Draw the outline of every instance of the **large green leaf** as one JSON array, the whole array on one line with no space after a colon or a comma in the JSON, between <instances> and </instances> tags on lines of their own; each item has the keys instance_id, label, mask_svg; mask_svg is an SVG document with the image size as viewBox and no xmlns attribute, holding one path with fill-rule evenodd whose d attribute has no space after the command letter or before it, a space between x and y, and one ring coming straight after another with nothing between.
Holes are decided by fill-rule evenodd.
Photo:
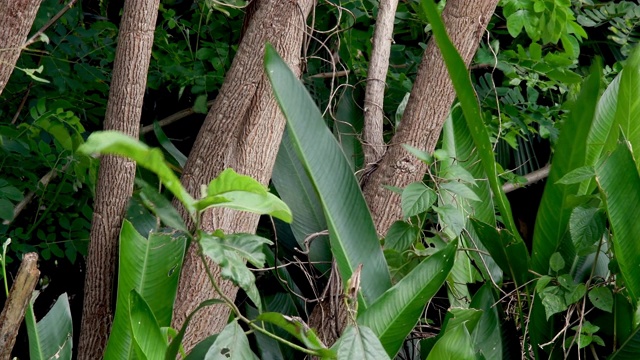
<instances>
[{"instance_id":1,"label":"large green leaf","mask_svg":"<svg viewBox=\"0 0 640 360\"><path fill-rule=\"evenodd\" d=\"M387 354L373 331L365 326L355 327L357 326L350 325L345 330L341 338L337 348L337 360L380 360L391 359Z\"/></svg>"},{"instance_id":2,"label":"large green leaf","mask_svg":"<svg viewBox=\"0 0 640 360\"><path fill-rule=\"evenodd\" d=\"M262 249L265 244L269 245L273 244L270 240L256 235L239 233L226 235L219 231L210 234L200 231L199 235L202 252L220 266L222 278L232 281L244 290L260 311L262 310L259 292L255 284L255 277L244 262L248 262L258 268L264 267L265 257Z\"/></svg>"},{"instance_id":3,"label":"large green leaf","mask_svg":"<svg viewBox=\"0 0 640 360\"><path fill-rule=\"evenodd\" d=\"M496 164L493 149L491 145L488 132L483 120L474 88L471 82L466 65L449 38L442 20L439 15L433 0L422 0L422 6L432 27L433 35L444 58L447 68L460 103L470 132L489 183L494 196L494 201L499 210L506 228L512 233L519 237L518 231L513 219L510 206L507 200L498 177Z\"/></svg>"},{"instance_id":4,"label":"large green leaf","mask_svg":"<svg viewBox=\"0 0 640 360\"><path fill-rule=\"evenodd\" d=\"M550 171L538 212L533 235L532 269L541 274L547 274L549 270L549 261L552 254L560 251L567 264L571 264L575 256L575 251L569 237L565 237L570 216L574 206L569 199L578 193L579 184L562 184L558 182L562 177L572 171L585 165L586 161L586 142L593 119L600 90L602 69L600 63L596 62L592 68L591 74L582 86L582 90L572 107L569 117L563 125L556 145Z\"/></svg>"},{"instance_id":5,"label":"large green leaf","mask_svg":"<svg viewBox=\"0 0 640 360\"><path fill-rule=\"evenodd\" d=\"M471 308L482 310L482 314L478 323L471 333L473 343L476 349L487 359L497 360L502 359L506 348L505 341L502 336L502 327L500 315L498 311L498 307L494 306L498 300L493 291L491 283L487 282L475 293L470 305Z\"/></svg>"},{"instance_id":6,"label":"large green leaf","mask_svg":"<svg viewBox=\"0 0 640 360\"><path fill-rule=\"evenodd\" d=\"M621 76L620 72L614 79L605 90L598 102L592 125L587 140L586 165L594 166L603 152L609 135L614 129L613 124L617 106L618 96L618 92ZM595 178L593 178L589 181L583 182L580 186L579 194L583 195L588 193L594 189L596 185Z\"/></svg>"},{"instance_id":7,"label":"large green leaf","mask_svg":"<svg viewBox=\"0 0 640 360\"><path fill-rule=\"evenodd\" d=\"M258 360L257 356L252 351L248 340L243 329L236 320L234 320L226 326L223 330L217 337L212 345L206 353L205 360Z\"/></svg>"},{"instance_id":8,"label":"large green leaf","mask_svg":"<svg viewBox=\"0 0 640 360\"><path fill-rule=\"evenodd\" d=\"M622 344L618 350L611 355L608 359L611 360L634 360L638 359L638 354L640 354L640 326L638 326L631 334L626 341Z\"/></svg>"},{"instance_id":9,"label":"large green leaf","mask_svg":"<svg viewBox=\"0 0 640 360\"><path fill-rule=\"evenodd\" d=\"M625 138L630 143L634 158L637 164L640 164L640 46L636 46L627 60L622 73L619 86L617 106L612 130L609 135L608 143L613 145L604 149L606 150L613 149L621 131Z\"/></svg>"},{"instance_id":10,"label":"large green leaf","mask_svg":"<svg viewBox=\"0 0 640 360\"><path fill-rule=\"evenodd\" d=\"M170 326L173 304L176 294L178 281L186 244L186 236L173 233L164 233L152 232L147 240L137 233L132 224L125 220L120 233L120 253L119 257L118 290L115 316L111 334L105 352L105 358L122 359L131 359L134 355L130 322L130 310L129 295L132 290L136 290L147 302L160 326Z\"/></svg>"},{"instance_id":11,"label":"large green leaf","mask_svg":"<svg viewBox=\"0 0 640 360\"><path fill-rule=\"evenodd\" d=\"M67 360L72 358L73 340L73 326L67 294L63 293L58 298L53 306L45 316L37 323L33 311L33 302L37 296L33 297L32 301L27 308L25 319L29 341L29 355L31 360L41 360L56 359Z\"/></svg>"},{"instance_id":12,"label":"large green leaf","mask_svg":"<svg viewBox=\"0 0 640 360\"><path fill-rule=\"evenodd\" d=\"M461 324L446 332L435 344L433 348L430 352L426 360L476 360L476 356L469 332L464 324Z\"/></svg>"},{"instance_id":13,"label":"large green leaf","mask_svg":"<svg viewBox=\"0 0 640 360\"><path fill-rule=\"evenodd\" d=\"M417 323L426 305L440 288L448 276L453 266L458 241L452 241L443 249L424 260L400 281L385 293L365 311L360 311L358 318L358 323L371 328L380 339L389 356L394 357L402 345L406 337Z\"/></svg>"},{"instance_id":14,"label":"large green leaf","mask_svg":"<svg viewBox=\"0 0 640 360\"><path fill-rule=\"evenodd\" d=\"M165 352L168 346L166 338L164 336L152 311L148 304L135 289L130 292L129 300L130 312L130 324L132 331L134 342L141 352L145 355L146 359L160 359L164 358Z\"/></svg>"},{"instance_id":15,"label":"large green leaf","mask_svg":"<svg viewBox=\"0 0 640 360\"><path fill-rule=\"evenodd\" d=\"M279 149L273 171L272 180L278 194L295 215L291 224L291 230L300 249L306 251L309 246L309 260L313 262L320 271L325 272L330 268L331 254L328 236L324 235L318 235L311 239L308 244L305 244L309 236L327 230L328 226L324 215L322 205L304 168L296 154L288 131L285 131Z\"/></svg>"},{"instance_id":16,"label":"large green leaf","mask_svg":"<svg viewBox=\"0 0 640 360\"><path fill-rule=\"evenodd\" d=\"M463 207L465 213L470 215L467 219L465 228L467 232L463 239L467 248L481 251L468 251L467 255L477 263L486 280L489 276L496 283L502 283L502 271L492 258L486 254L486 249L469 223L469 218L473 217L485 223L495 226L496 222L494 207L490 185L485 181L479 180L487 177L474 146L473 140L461 109L458 105L454 107L443 128L442 139L442 146L451 157L451 161L441 163L441 176L447 179L454 180L460 177L459 172L455 170L458 165L467 171L475 181L475 185L469 187L480 200L457 201L453 204Z\"/></svg>"},{"instance_id":17,"label":"large green leaf","mask_svg":"<svg viewBox=\"0 0 640 360\"><path fill-rule=\"evenodd\" d=\"M517 286L523 286L526 282L528 278L529 264L529 256L526 246L522 240L514 236L505 229L498 229L488 224L472 219L471 223L478 237L487 249L489 253L500 268L513 279Z\"/></svg>"},{"instance_id":18,"label":"large green leaf","mask_svg":"<svg viewBox=\"0 0 640 360\"><path fill-rule=\"evenodd\" d=\"M288 131L295 149L310 178L322 204L329 229L331 247L343 281L350 279L356 268L362 263L361 282L361 305L365 308L379 297L391 284L389 272L372 219L357 181L349 164L334 137L326 126L320 113L307 91L272 46L267 45L265 56L265 65L275 96L288 123Z\"/></svg>"},{"instance_id":19,"label":"large green leaf","mask_svg":"<svg viewBox=\"0 0 640 360\"><path fill-rule=\"evenodd\" d=\"M596 178L605 201L605 205L613 235L612 239L614 252L621 274L624 279L626 287L635 304L640 297L640 272L638 267L640 256L640 223L638 219L640 215L640 179L629 144L625 141L618 144L612 154L604 159L601 165L596 168Z\"/></svg>"},{"instance_id":20,"label":"large green leaf","mask_svg":"<svg viewBox=\"0 0 640 360\"><path fill-rule=\"evenodd\" d=\"M93 133L88 137L87 141L78 148L78 152L86 155L97 154L107 154L116 155L129 158L133 160L139 165L155 173L163 184L177 198L184 204L189 213L194 213L194 200L191 196L181 184L178 178L165 161L164 156L161 150L157 148L151 148L141 142L118 131L99 131Z\"/></svg>"}]
</instances>

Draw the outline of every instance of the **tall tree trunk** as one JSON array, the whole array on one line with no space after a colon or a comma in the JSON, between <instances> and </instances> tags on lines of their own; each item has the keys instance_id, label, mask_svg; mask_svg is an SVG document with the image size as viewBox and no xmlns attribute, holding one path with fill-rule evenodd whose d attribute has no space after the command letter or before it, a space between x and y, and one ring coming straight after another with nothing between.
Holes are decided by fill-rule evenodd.
<instances>
[{"instance_id":1,"label":"tall tree trunk","mask_svg":"<svg viewBox=\"0 0 640 360\"><path fill-rule=\"evenodd\" d=\"M441 54L435 41L431 38L423 56L413 88L399 127L391 142L388 149L365 183L363 191L374 220L378 234L383 236L394 221L402 218L400 196L382 186L387 185L403 188L412 182L421 180L425 174L426 166L402 148L400 144L409 144L424 151L433 152L456 94ZM448 34L468 66L477 49L481 37L496 7L498 0L448 0L442 15ZM329 290L324 292L322 298L310 316L310 327L318 329L318 334L325 343L331 345L336 341L345 325L346 317L344 302L339 299L342 289L339 277L332 273L335 282Z\"/></svg>"},{"instance_id":2,"label":"tall tree trunk","mask_svg":"<svg viewBox=\"0 0 640 360\"><path fill-rule=\"evenodd\" d=\"M101 161L96 188L96 193L87 262L81 330L78 351L78 359L98 359L102 357L112 323L112 304L114 280L119 234L127 205L132 193L136 167L135 163L120 157L104 156ZM111 84L104 125L104 130L116 130L137 138L151 52L159 5L159 0L127 0L124 4Z\"/></svg>"},{"instance_id":3,"label":"tall tree trunk","mask_svg":"<svg viewBox=\"0 0 640 360\"><path fill-rule=\"evenodd\" d=\"M301 49L306 31L306 19L316 0L254 0L253 14L223 85L199 133L184 169L182 182L191 193L198 197L201 184L206 184L224 169L230 167L241 173L249 175L266 184L270 178L285 122L271 91L269 82L264 72L263 59L265 43L270 41L294 71L301 72ZM206 275L204 266L197 253L197 246L193 245L188 249L182 271L173 317L173 326L178 329L201 301L215 297L215 293ZM183 343L187 351L204 338L221 330L228 321L229 309L223 306L204 308L191 322ZM258 216L224 209L216 209L205 214L202 223L203 230L222 229L226 232L254 232L257 226ZM227 296L234 298L238 289L229 282L221 280L219 267L209 263L216 279Z\"/></svg>"},{"instance_id":4,"label":"tall tree trunk","mask_svg":"<svg viewBox=\"0 0 640 360\"><path fill-rule=\"evenodd\" d=\"M402 218L400 196L384 187L386 185L403 188L411 183L422 179L426 170L426 165L404 150L400 144L407 144L431 153L434 149L455 97L455 92L441 54L435 42L431 39L423 56L413 88L399 127L378 167L369 177L363 189L366 201L371 211L378 234L384 235L393 222ZM479 42L499 0L448 0L442 15L450 38L468 66L477 50Z\"/></svg>"},{"instance_id":5,"label":"tall tree trunk","mask_svg":"<svg viewBox=\"0 0 640 360\"><path fill-rule=\"evenodd\" d=\"M35 19L41 0L0 0L0 95L1 95L12 73L28 34Z\"/></svg>"},{"instance_id":6,"label":"tall tree trunk","mask_svg":"<svg viewBox=\"0 0 640 360\"><path fill-rule=\"evenodd\" d=\"M378 162L385 152L385 147L383 135L384 111L383 113L384 93L386 86L386 77L388 70L391 45L393 38L394 21L398 0L380 1L373 38L372 50L368 72L364 103L364 123L362 135L365 164L370 166Z\"/></svg>"}]
</instances>

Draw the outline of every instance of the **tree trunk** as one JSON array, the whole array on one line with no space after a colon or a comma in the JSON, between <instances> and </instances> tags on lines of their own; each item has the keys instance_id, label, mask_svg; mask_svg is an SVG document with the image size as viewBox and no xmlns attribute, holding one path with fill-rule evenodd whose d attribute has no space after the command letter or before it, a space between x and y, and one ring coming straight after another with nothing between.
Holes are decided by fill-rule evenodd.
<instances>
[{"instance_id":1,"label":"tree trunk","mask_svg":"<svg viewBox=\"0 0 640 360\"><path fill-rule=\"evenodd\" d=\"M201 184L206 184L224 169L230 167L241 173L252 176L265 185L269 180L285 124L285 120L279 109L264 71L263 58L265 42L270 42L294 71L301 72L301 49L306 31L306 19L316 0L255 0L253 14L223 85L199 133L184 169L182 180L185 187L195 196L199 196ZM173 317L173 328L180 328L188 315L202 301L216 296L205 273L204 266L197 253L197 246L193 245L187 251L181 275ZM194 345L209 335L220 332L227 322L230 309L224 306L213 306L201 310L191 322L183 343L185 350L190 351ZM239 232L254 232L257 226L258 216L224 209L217 209L204 214L202 224L203 230L223 229L226 233ZM220 268L208 262L216 279L227 296L234 298L238 288L220 278Z\"/></svg>"},{"instance_id":2,"label":"tree trunk","mask_svg":"<svg viewBox=\"0 0 640 360\"><path fill-rule=\"evenodd\" d=\"M81 330L78 351L78 359L98 359L102 357L112 323L113 289L119 234L127 205L132 193L136 167L134 162L113 156L103 156L101 161L96 188L96 193L87 262ZM137 138L151 52L159 5L159 0L127 0L124 6L108 102L105 116L104 129L120 131L127 135Z\"/></svg>"},{"instance_id":3,"label":"tree trunk","mask_svg":"<svg viewBox=\"0 0 640 360\"><path fill-rule=\"evenodd\" d=\"M369 65L364 104L364 123L362 135L365 164L369 166L377 163L385 153L385 146L383 136L384 111L383 113L384 93L386 86L386 77L388 70L391 44L393 40L394 21L398 0L380 1L373 38L372 51Z\"/></svg>"},{"instance_id":4,"label":"tree trunk","mask_svg":"<svg viewBox=\"0 0 640 360\"><path fill-rule=\"evenodd\" d=\"M41 0L0 0L0 95L1 95L12 73L28 34L35 19Z\"/></svg>"},{"instance_id":5,"label":"tree trunk","mask_svg":"<svg viewBox=\"0 0 640 360\"><path fill-rule=\"evenodd\" d=\"M423 56L413 88L399 127L391 142L388 149L365 183L363 191L379 235L384 236L392 223L402 218L401 205L399 195L383 187L387 185L403 188L411 183L422 179L426 170L426 166L402 148L400 144L408 144L425 151L432 152L440 135L442 127L456 95L443 59L435 41L431 38ZM448 34L467 65L470 63L477 49L479 41L496 7L498 0L448 0L442 15ZM345 316L344 301L334 300L339 297L343 287L341 283L324 293L318 305L314 308L310 317L310 326L318 330L318 335L329 347L336 341L344 327ZM338 282L340 276L331 275Z\"/></svg>"},{"instance_id":6,"label":"tree trunk","mask_svg":"<svg viewBox=\"0 0 640 360\"><path fill-rule=\"evenodd\" d=\"M440 135L442 127L448 115L455 96L455 92L441 54L435 42L431 39L423 56L413 88L399 127L378 167L369 177L363 191L373 217L379 235L384 236L391 224L402 217L400 196L382 186L386 185L403 188L411 183L422 179L426 170L426 165L403 149L401 144L407 144L428 152L433 151ZM471 62L481 38L499 0L449 0L446 5L442 16L450 38L467 65Z\"/></svg>"}]
</instances>

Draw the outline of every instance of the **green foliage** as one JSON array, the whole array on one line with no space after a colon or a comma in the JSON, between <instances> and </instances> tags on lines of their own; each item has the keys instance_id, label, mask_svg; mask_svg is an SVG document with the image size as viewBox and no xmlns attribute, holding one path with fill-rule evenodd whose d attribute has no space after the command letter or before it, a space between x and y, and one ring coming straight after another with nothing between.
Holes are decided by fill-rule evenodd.
<instances>
[{"instance_id":1,"label":"green foliage","mask_svg":"<svg viewBox=\"0 0 640 360\"><path fill-rule=\"evenodd\" d=\"M57 359L69 360L72 358L73 340L73 327L68 297L66 293L60 295L53 306L49 311L41 320L37 322L33 310L33 303L37 298L38 292L35 292L26 310L25 319L29 340L29 353L30 359L41 360L56 358Z\"/></svg>"},{"instance_id":2,"label":"green foliage","mask_svg":"<svg viewBox=\"0 0 640 360\"><path fill-rule=\"evenodd\" d=\"M343 281L349 280L358 266L362 265L361 305L365 309L390 287L390 278L388 269L379 244L375 228L357 181L348 163L331 133L327 129L320 113L303 86L271 46L267 46L265 57L265 69L273 88L275 96L287 120L289 135L300 159L312 182L322 205L329 229L329 235L332 251Z\"/></svg>"}]
</instances>

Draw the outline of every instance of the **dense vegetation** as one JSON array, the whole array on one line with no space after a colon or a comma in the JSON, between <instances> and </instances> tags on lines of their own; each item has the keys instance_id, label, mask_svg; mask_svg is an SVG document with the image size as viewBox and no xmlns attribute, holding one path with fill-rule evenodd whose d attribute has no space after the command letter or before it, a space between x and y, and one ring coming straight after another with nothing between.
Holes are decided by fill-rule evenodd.
<instances>
[{"instance_id":1,"label":"dense vegetation","mask_svg":"<svg viewBox=\"0 0 640 360\"><path fill-rule=\"evenodd\" d=\"M399 124L427 41L435 36L452 74L454 85L458 96L433 154L406 145L406 150L429 166L424 179L401 190L403 215L380 241L358 184L367 168L362 153L363 99L378 3L370 0L320 1L315 11L314 32L305 48L305 69L299 82L273 48L267 48L264 63L274 94L288 123L269 188L229 169L207 185L202 198L191 197L177 180L212 99L217 96L241 38L245 1L161 1L142 115L140 141L100 131L106 108L119 24L120 2L83 1L67 11L22 54L0 100L0 234L5 243L2 265L6 291L24 253L37 252L41 259L40 295L25 317L30 336L22 335L13 354L25 358L62 345L68 357L78 336L84 269L99 162L93 154L116 154L137 160L136 186L121 234L116 313L106 358L176 358L185 329L168 329L186 242L199 243L203 256L222 266L222 275L243 289L237 299L212 300L202 306L221 302L232 309L233 318L223 332L206 340L189 355L192 359L227 351L232 358L298 358L307 355L345 359L534 358L636 358L640 352L640 322L637 311L640 294L640 225L637 221L640 184L640 5L633 1L501 0L468 71L448 39L431 1L401 0L397 9L384 106L384 137L389 142ZM327 346L305 324L329 276L333 257L345 284L346 329L334 347ZM199 225L204 209L223 206L264 215L255 235L191 230L169 200L175 196L188 212L188 223ZM58 1L44 0L31 31L39 30L62 6ZM547 179L532 185L530 173L542 170ZM528 185L505 195L506 184ZM34 323L50 310L49 322ZM64 334L48 342L43 334Z\"/></svg>"}]
</instances>

